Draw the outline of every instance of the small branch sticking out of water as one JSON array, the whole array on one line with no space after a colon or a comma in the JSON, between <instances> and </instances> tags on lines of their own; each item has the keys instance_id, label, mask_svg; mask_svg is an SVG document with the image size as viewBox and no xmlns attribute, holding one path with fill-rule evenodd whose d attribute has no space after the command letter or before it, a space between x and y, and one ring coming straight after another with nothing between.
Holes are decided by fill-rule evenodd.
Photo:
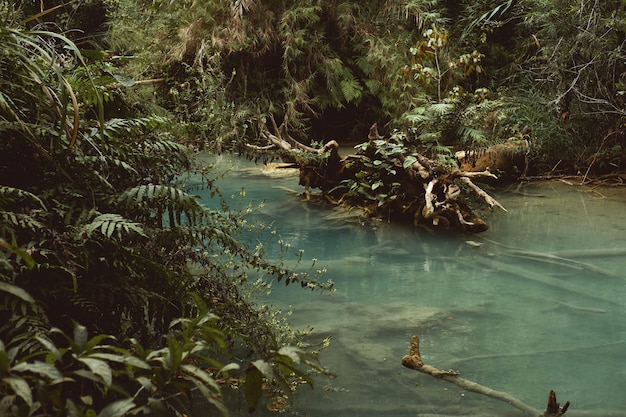
<instances>
[{"instance_id":1,"label":"small branch sticking out of water","mask_svg":"<svg viewBox=\"0 0 626 417\"><path fill-rule=\"evenodd\" d=\"M459 372L450 370L444 371L423 363L419 347L419 337L415 335L411 337L409 355L402 357L402 365L407 368L416 370L456 385L468 391L475 392L496 399L506 402L524 412L526 415L536 417L559 417L566 413L569 406L569 401L562 408L556 401L556 395L554 391L550 391L546 411L542 413L537 409L524 403L520 400L505 392L497 391L477 383L460 377Z\"/></svg>"}]
</instances>

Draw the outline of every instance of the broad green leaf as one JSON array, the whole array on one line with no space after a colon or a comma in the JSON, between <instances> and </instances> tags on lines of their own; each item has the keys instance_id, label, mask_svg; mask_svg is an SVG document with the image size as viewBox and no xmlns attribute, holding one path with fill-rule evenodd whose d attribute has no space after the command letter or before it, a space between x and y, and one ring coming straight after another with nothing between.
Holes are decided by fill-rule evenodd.
<instances>
[{"instance_id":1,"label":"broad green leaf","mask_svg":"<svg viewBox=\"0 0 626 417\"><path fill-rule=\"evenodd\" d=\"M1 380L9 385L13 391L18 397L22 398L29 408L32 408L33 401L32 397L32 393L29 385L24 379L16 377L6 377Z\"/></svg>"},{"instance_id":2,"label":"broad green leaf","mask_svg":"<svg viewBox=\"0 0 626 417\"><path fill-rule=\"evenodd\" d=\"M31 363L23 362L16 365L12 367L12 371L17 372L30 372L35 373L48 378L52 380L58 380L63 379L63 375L53 364L37 361Z\"/></svg>"},{"instance_id":3,"label":"broad green leaf","mask_svg":"<svg viewBox=\"0 0 626 417\"><path fill-rule=\"evenodd\" d=\"M403 164L403 168L405 169L412 165L413 163L417 162L417 158L416 157L412 155L408 155L404 160Z\"/></svg>"},{"instance_id":4,"label":"broad green leaf","mask_svg":"<svg viewBox=\"0 0 626 417\"><path fill-rule=\"evenodd\" d=\"M46 349L57 361L61 362L62 358L62 355L54 344L48 340L38 336L35 336L36 340Z\"/></svg>"},{"instance_id":5,"label":"broad green leaf","mask_svg":"<svg viewBox=\"0 0 626 417\"><path fill-rule=\"evenodd\" d=\"M116 354L104 353L94 353L89 355L90 358L105 360L111 362L115 362L133 366L133 367L148 370L152 368L145 362L139 358L135 356L122 354L120 355Z\"/></svg>"},{"instance_id":6,"label":"broad green leaf","mask_svg":"<svg viewBox=\"0 0 626 417\"><path fill-rule=\"evenodd\" d=\"M122 417L136 406L131 398L127 399L119 400L112 403L103 408L97 416L98 417Z\"/></svg>"},{"instance_id":7,"label":"broad green leaf","mask_svg":"<svg viewBox=\"0 0 626 417\"><path fill-rule=\"evenodd\" d=\"M262 394L263 374L256 367L251 367L246 374L245 385L245 395L248 408L250 412L254 411L257 407Z\"/></svg>"},{"instance_id":8,"label":"broad green leaf","mask_svg":"<svg viewBox=\"0 0 626 417\"><path fill-rule=\"evenodd\" d=\"M0 281L0 290L13 295L21 299L26 302L30 303L34 303L34 300L30 294L22 288L9 283L8 282Z\"/></svg>"},{"instance_id":9,"label":"broad green leaf","mask_svg":"<svg viewBox=\"0 0 626 417\"><path fill-rule=\"evenodd\" d=\"M97 346L101 341L108 339L114 339L114 337L109 335L104 334L100 334L91 338L86 344L85 348L86 350L90 350Z\"/></svg>"},{"instance_id":10,"label":"broad green leaf","mask_svg":"<svg viewBox=\"0 0 626 417\"><path fill-rule=\"evenodd\" d=\"M224 417L228 416L228 410L223 402L222 402L219 391L211 390L201 381L195 378L191 378L191 381L195 384L197 389L208 402L216 407Z\"/></svg>"},{"instance_id":11,"label":"broad green leaf","mask_svg":"<svg viewBox=\"0 0 626 417\"><path fill-rule=\"evenodd\" d=\"M285 346L281 348L280 348L278 352L278 354L286 356L290 358L295 363L300 363L300 355L302 352L302 350L296 347L292 346Z\"/></svg>"},{"instance_id":12,"label":"broad green leaf","mask_svg":"<svg viewBox=\"0 0 626 417\"><path fill-rule=\"evenodd\" d=\"M78 358L78 360L86 365L93 374L99 376L106 385L110 386L112 382L112 370L108 363L104 361L98 359L88 358Z\"/></svg>"},{"instance_id":13,"label":"broad green leaf","mask_svg":"<svg viewBox=\"0 0 626 417\"><path fill-rule=\"evenodd\" d=\"M252 364L255 367L269 380L272 380L274 376L273 374L273 370L270 364L267 362L263 360L259 359L260 360L253 361Z\"/></svg>"},{"instance_id":14,"label":"broad green leaf","mask_svg":"<svg viewBox=\"0 0 626 417\"><path fill-rule=\"evenodd\" d=\"M177 370L182 362L183 351L182 347L176 339L172 338L168 338L168 346L166 358L168 362L169 368L171 371Z\"/></svg>"},{"instance_id":15,"label":"broad green leaf","mask_svg":"<svg viewBox=\"0 0 626 417\"><path fill-rule=\"evenodd\" d=\"M221 368L218 372L219 374L226 373L232 370L239 370L240 368L239 364L235 363L230 363Z\"/></svg>"},{"instance_id":16,"label":"broad green leaf","mask_svg":"<svg viewBox=\"0 0 626 417\"><path fill-rule=\"evenodd\" d=\"M87 343L88 337L87 327L75 323L74 330L74 341L77 346L79 351L75 353L80 353L84 351Z\"/></svg>"},{"instance_id":17,"label":"broad green leaf","mask_svg":"<svg viewBox=\"0 0 626 417\"><path fill-rule=\"evenodd\" d=\"M202 382L206 386L212 388L215 392L219 391L219 386L215 380L212 375L207 372L199 367L194 365L182 364L181 369L185 372L193 376Z\"/></svg>"}]
</instances>

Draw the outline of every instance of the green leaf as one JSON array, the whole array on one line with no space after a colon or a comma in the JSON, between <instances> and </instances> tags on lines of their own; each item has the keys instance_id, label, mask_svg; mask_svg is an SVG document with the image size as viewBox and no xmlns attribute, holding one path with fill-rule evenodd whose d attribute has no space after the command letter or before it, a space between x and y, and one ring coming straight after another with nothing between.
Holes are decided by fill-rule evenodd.
<instances>
[{"instance_id":1,"label":"green leaf","mask_svg":"<svg viewBox=\"0 0 626 417\"><path fill-rule=\"evenodd\" d=\"M416 157L412 155L408 155L404 160L403 164L403 168L405 169L412 165L413 163L417 162L417 158Z\"/></svg>"},{"instance_id":2,"label":"green leaf","mask_svg":"<svg viewBox=\"0 0 626 417\"><path fill-rule=\"evenodd\" d=\"M127 399L119 400L112 403L103 408L97 416L98 417L122 417L136 406L131 398Z\"/></svg>"},{"instance_id":3,"label":"green leaf","mask_svg":"<svg viewBox=\"0 0 626 417\"><path fill-rule=\"evenodd\" d=\"M169 350L168 348L166 357L167 361L167 365L169 365L169 369L173 371L177 370L182 362L183 353L183 349L179 342L175 339L170 337L168 340L168 344Z\"/></svg>"},{"instance_id":4,"label":"green leaf","mask_svg":"<svg viewBox=\"0 0 626 417\"><path fill-rule=\"evenodd\" d=\"M48 378L54 381L63 379L63 375L53 364L37 361L31 363L23 362L16 365L12 367L12 371L17 372L30 372L35 373Z\"/></svg>"},{"instance_id":5,"label":"green leaf","mask_svg":"<svg viewBox=\"0 0 626 417\"><path fill-rule=\"evenodd\" d=\"M36 340L40 343L47 349L49 353L53 355L55 359L60 363L62 359L62 355L54 344L48 340L38 336L35 336Z\"/></svg>"},{"instance_id":6,"label":"green leaf","mask_svg":"<svg viewBox=\"0 0 626 417\"><path fill-rule=\"evenodd\" d=\"M219 374L223 374L228 372L232 370L239 370L240 368L239 364L235 363L231 363L222 367L218 372Z\"/></svg>"},{"instance_id":7,"label":"green leaf","mask_svg":"<svg viewBox=\"0 0 626 417\"><path fill-rule=\"evenodd\" d=\"M87 343L88 337L88 333L86 327L79 324L75 324L74 329L74 341L78 349L78 353L82 353L85 349Z\"/></svg>"},{"instance_id":8,"label":"green leaf","mask_svg":"<svg viewBox=\"0 0 626 417\"><path fill-rule=\"evenodd\" d=\"M90 350L97 346L102 340L105 340L110 338L114 340L113 336L108 335L104 334L100 334L100 335L95 336L92 338L86 343L85 350Z\"/></svg>"},{"instance_id":9,"label":"green leaf","mask_svg":"<svg viewBox=\"0 0 626 417\"><path fill-rule=\"evenodd\" d=\"M93 374L101 378L104 383L108 386L110 386L112 382L112 370L108 363L104 361L98 359L88 358L78 358L79 361L86 365Z\"/></svg>"},{"instance_id":10,"label":"green leaf","mask_svg":"<svg viewBox=\"0 0 626 417\"><path fill-rule=\"evenodd\" d=\"M257 408L259 402L262 395L262 391L263 375L259 369L255 367L251 367L246 374L245 385L245 396L249 411L252 412Z\"/></svg>"},{"instance_id":11,"label":"green leaf","mask_svg":"<svg viewBox=\"0 0 626 417\"><path fill-rule=\"evenodd\" d=\"M23 260L28 268L31 269L35 267L36 263L29 253L20 247L16 246L15 244L11 244L7 243L4 239L0 239L0 248L4 248L8 250L8 251L17 255ZM7 292L12 292L5 289L3 289ZM14 295L19 296L16 292ZM17 223L16 219L13 223ZM25 301L32 302L32 301L25 300ZM0 290L3 290L1 287Z\"/></svg>"},{"instance_id":12,"label":"green leaf","mask_svg":"<svg viewBox=\"0 0 626 417\"><path fill-rule=\"evenodd\" d=\"M0 280L0 290L13 295L21 299L26 302L33 304L34 300L30 294L23 289L19 287L9 283Z\"/></svg>"},{"instance_id":13,"label":"green leaf","mask_svg":"<svg viewBox=\"0 0 626 417\"><path fill-rule=\"evenodd\" d=\"M211 374L199 367L194 365L185 364L181 365L181 369L185 372L191 375L201 381L206 386L212 388L215 392L219 391L219 386Z\"/></svg>"},{"instance_id":14,"label":"green leaf","mask_svg":"<svg viewBox=\"0 0 626 417\"><path fill-rule=\"evenodd\" d=\"M253 361L252 364L255 367L269 380L272 380L274 376L272 367L269 363L263 360L259 359L260 360Z\"/></svg>"},{"instance_id":15,"label":"green leaf","mask_svg":"<svg viewBox=\"0 0 626 417\"><path fill-rule=\"evenodd\" d=\"M289 357L294 363L300 363L300 355L302 352L302 350L294 346L285 346L280 349L279 348L278 354Z\"/></svg>"},{"instance_id":16,"label":"green leaf","mask_svg":"<svg viewBox=\"0 0 626 417\"><path fill-rule=\"evenodd\" d=\"M141 369L149 370L152 368L148 364L139 358L130 354L123 354L121 355L105 353L94 353L89 355L90 358L105 360L111 362L115 362L120 363L132 366Z\"/></svg>"},{"instance_id":17,"label":"green leaf","mask_svg":"<svg viewBox=\"0 0 626 417\"><path fill-rule=\"evenodd\" d=\"M6 377L1 380L8 384L16 395L24 400L24 402L28 405L29 409L32 408L33 401L32 397L32 393L29 385L24 379L16 377Z\"/></svg>"}]
</instances>

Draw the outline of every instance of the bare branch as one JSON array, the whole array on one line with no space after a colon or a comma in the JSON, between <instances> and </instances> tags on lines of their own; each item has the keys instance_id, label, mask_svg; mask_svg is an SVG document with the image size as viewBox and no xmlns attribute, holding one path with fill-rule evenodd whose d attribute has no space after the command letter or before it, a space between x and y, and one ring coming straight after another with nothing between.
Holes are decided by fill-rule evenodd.
<instances>
[{"instance_id":1,"label":"bare branch","mask_svg":"<svg viewBox=\"0 0 626 417\"><path fill-rule=\"evenodd\" d=\"M449 370L445 371L424 363L421 357L419 346L419 336L413 335L410 341L410 348L409 355L405 355L402 359L402 365L407 368L412 369L453 384L465 390L478 393L505 402L522 411L528 416L539 417L559 417L566 413L569 406L569 401L562 408L556 401L556 395L554 391L550 391L547 409L544 413L537 409L525 403L506 392L498 391L477 383L460 377L458 371Z\"/></svg>"},{"instance_id":2,"label":"bare branch","mask_svg":"<svg viewBox=\"0 0 626 417\"><path fill-rule=\"evenodd\" d=\"M503 211L508 212L500 203L471 181L471 179L465 176L460 178L460 179L482 198L486 201L489 206L492 207L496 206L503 210Z\"/></svg>"}]
</instances>

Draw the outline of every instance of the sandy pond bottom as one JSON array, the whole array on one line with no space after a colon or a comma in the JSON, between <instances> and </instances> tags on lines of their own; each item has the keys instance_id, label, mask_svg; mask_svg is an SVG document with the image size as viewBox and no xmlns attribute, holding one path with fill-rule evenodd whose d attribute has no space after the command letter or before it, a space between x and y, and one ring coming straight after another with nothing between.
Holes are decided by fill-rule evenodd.
<instances>
[{"instance_id":1,"label":"sandy pond bottom","mask_svg":"<svg viewBox=\"0 0 626 417\"><path fill-rule=\"evenodd\" d=\"M304 250L304 259L317 258L316 266L328 266L327 278L335 282L336 292L321 293L275 284L269 301L280 310L294 310L290 320L296 327L311 328L316 339L332 336L332 344L320 357L337 379L319 378L313 390L304 387L295 398L294 415L315 417L434 416L523 416L522 412L505 403L462 390L457 387L401 366L401 357L408 353L410 335L419 334L424 362L442 369L457 369L463 377L512 395L543 411L551 388L556 391L559 402L572 401L567 416L626 416L626 188L577 186L553 182L516 186L493 194L510 212L495 211L487 216L490 230L478 236L434 234L426 230L396 227L383 222L375 226L336 219L332 211L308 205L297 195L285 191L285 187L300 191L295 177L268 179L260 167L242 161L223 158L214 161L220 166L232 165L236 168L219 185L226 196L246 189L246 201L266 202L258 217L263 223L272 222L279 235L293 246Z\"/></svg>"}]
</instances>

